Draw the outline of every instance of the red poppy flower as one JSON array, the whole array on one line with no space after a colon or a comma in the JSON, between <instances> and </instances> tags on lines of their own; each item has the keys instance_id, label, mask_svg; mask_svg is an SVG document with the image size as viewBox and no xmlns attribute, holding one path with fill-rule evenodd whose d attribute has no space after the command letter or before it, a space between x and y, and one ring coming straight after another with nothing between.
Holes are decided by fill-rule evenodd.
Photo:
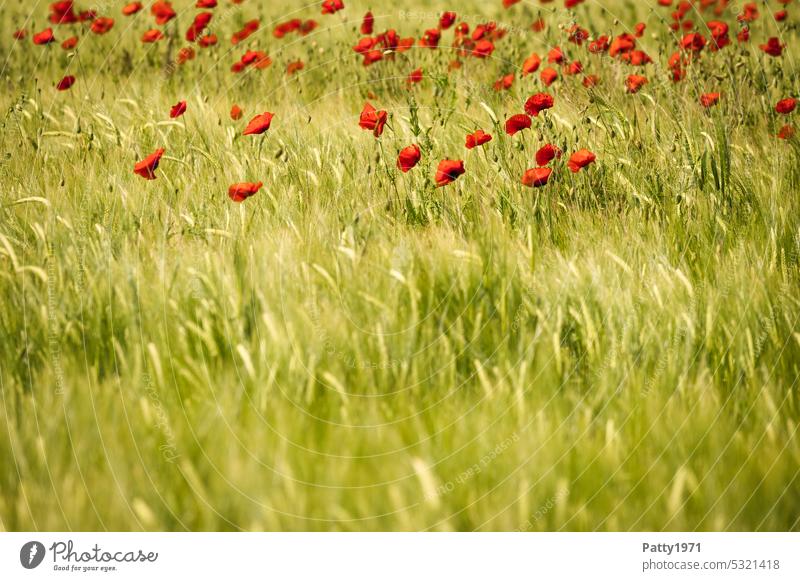
<instances>
[{"instance_id":1,"label":"red poppy flower","mask_svg":"<svg viewBox=\"0 0 800 581\"><path fill-rule=\"evenodd\" d=\"M549 51L547 57L548 63L554 64L559 64L563 62L565 58L562 50L558 47L555 47Z\"/></svg>"},{"instance_id":2,"label":"red poppy flower","mask_svg":"<svg viewBox=\"0 0 800 581\"><path fill-rule=\"evenodd\" d=\"M241 119L243 115L243 111L242 110L238 105L234 104L231 109L230 114L231 119L236 120L237 120Z\"/></svg>"},{"instance_id":3,"label":"red poppy flower","mask_svg":"<svg viewBox=\"0 0 800 581\"><path fill-rule=\"evenodd\" d=\"M61 43L62 49L66 50L70 50L74 49L77 45L79 40L77 36L72 36Z\"/></svg>"},{"instance_id":4,"label":"red poppy flower","mask_svg":"<svg viewBox=\"0 0 800 581\"><path fill-rule=\"evenodd\" d=\"M233 45L240 43L251 35L258 30L260 25L258 19L254 19L245 23L241 30L233 34L231 41Z\"/></svg>"},{"instance_id":5,"label":"red poppy flower","mask_svg":"<svg viewBox=\"0 0 800 581\"><path fill-rule=\"evenodd\" d=\"M133 2L126 5L122 8L122 14L126 16L130 16L135 14L142 10L143 6L141 2Z\"/></svg>"},{"instance_id":6,"label":"red poppy flower","mask_svg":"<svg viewBox=\"0 0 800 581\"><path fill-rule=\"evenodd\" d=\"M176 14L169 1L159 0L152 5L151 10L152 15L154 16L158 25L163 25L175 18Z\"/></svg>"},{"instance_id":7,"label":"red poppy flower","mask_svg":"<svg viewBox=\"0 0 800 581\"><path fill-rule=\"evenodd\" d=\"M792 113L795 109L798 101L794 98L787 98L781 100L776 104L775 109L777 113L784 114L788 114Z\"/></svg>"},{"instance_id":8,"label":"red poppy flower","mask_svg":"<svg viewBox=\"0 0 800 581\"><path fill-rule=\"evenodd\" d=\"M478 146L480 146L492 140L492 136L486 133L482 130L479 129L473 133L466 136L466 143L465 145L467 149L472 149Z\"/></svg>"},{"instance_id":9,"label":"red poppy flower","mask_svg":"<svg viewBox=\"0 0 800 581\"><path fill-rule=\"evenodd\" d=\"M506 90L510 89L513 84L515 77L516 76L512 73L504 76L499 79L494 83L493 87L495 91Z\"/></svg>"},{"instance_id":10,"label":"red poppy flower","mask_svg":"<svg viewBox=\"0 0 800 581\"><path fill-rule=\"evenodd\" d=\"M298 71L302 70L305 66L302 60L297 60L287 64L287 75L291 75Z\"/></svg>"},{"instance_id":11,"label":"red poppy flower","mask_svg":"<svg viewBox=\"0 0 800 581\"><path fill-rule=\"evenodd\" d=\"M757 6L754 1L743 5L743 11L737 17L738 22L752 22L759 18L759 12Z\"/></svg>"},{"instance_id":12,"label":"red poppy flower","mask_svg":"<svg viewBox=\"0 0 800 581\"><path fill-rule=\"evenodd\" d=\"M546 144L536 152L535 157L537 165L542 166L546 165L556 157L560 157L562 153L560 149L550 144Z\"/></svg>"},{"instance_id":13,"label":"red poppy flower","mask_svg":"<svg viewBox=\"0 0 800 581\"><path fill-rule=\"evenodd\" d=\"M553 84L558 78L558 72L554 69L550 67L546 67L540 74L540 78L545 85L545 86L549 86Z\"/></svg>"},{"instance_id":14,"label":"red poppy flower","mask_svg":"<svg viewBox=\"0 0 800 581\"><path fill-rule=\"evenodd\" d=\"M521 181L525 185L531 187L540 187L546 185L552 173L552 169L545 167L539 167L537 168L529 169L524 173Z\"/></svg>"},{"instance_id":15,"label":"red poppy flower","mask_svg":"<svg viewBox=\"0 0 800 581\"><path fill-rule=\"evenodd\" d=\"M74 76L69 75L62 78L55 87L60 91L65 91L72 87L76 80Z\"/></svg>"},{"instance_id":16,"label":"red poppy flower","mask_svg":"<svg viewBox=\"0 0 800 581\"><path fill-rule=\"evenodd\" d=\"M264 113L257 115L251 119L243 132L243 135L253 135L262 134L270 128L270 125L273 118L274 114L269 112L264 112Z\"/></svg>"},{"instance_id":17,"label":"red poppy flower","mask_svg":"<svg viewBox=\"0 0 800 581\"><path fill-rule=\"evenodd\" d=\"M134 172L144 178L150 180L156 179L155 172L159 165L160 160L165 151L165 148L160 148L141 161L135 164L134 168Z\"/></svg>"},{"instance_id":18,"label":"red poppy flower","mask_svg":"<svg viewBox=\"0 0 800 581\"><path fill-rule=\"evenodd\" d=\"M217 0L197 0L196 4L196 8L205 8L203 9L215 8L217 5Z\"/></svg>"},{"instance_id":19,"label":"red poppy flower","mask_svg":"<svg viewBox=\"0 0 800 581\"><path fill-rule=\"evenodd\" d=\"M151 29L142 34L141 41L144 43L151 43L156 42L164 37L163 33L158 29Z\"/></svg>"},{"instance_id":20,"label":"red poppy flower","mask_svg":"<svg viewBox=\"0 0 800 581\"><path fill-rule=\"evenodd\" d=\"M524 105L525 112L532 116L537 117L541 111L554 107L554 99L551 95L544 93L537 93L529 98Z\"/></svg>"},{"instance_id":21,"label":"red poppy flower","mask_svg":"<svg viewBox=\"0 0 800 581\"><path fill-rule=\"evenodd\" d=\"M465 173L465 169L462 160L450 160L446 159L439 162L435 176L437 187L441 187L453 182L461 175Z\"/></svg>"},{"instance_id":22,"label":"red poppy flower","mask_svg":"<svg viewBox=\"0 0 800 581\"><path fill-rule=\"evenodd\" d=\"M170 113L170 118L176 118L182 116L186 112L187 106L186 101L180 101L172 107Z\"/></svg>"},{"instance_id":23,"label":"red poppy flower","mask_svg":"<svg viewBox=\"0 0 800 581\"><path fill-rule=\"evenodd\" d=\"M389 114L384 110L378 111L369 103L366 103L360 115L359 126L364 129L373 131L374 137L379 137L382 133Z\"/></svg>"},{"instance_id":24,"label":"red poppy flower","mask_svg":"<svg viewBox=\"0 0 800 581\"><path fill-rule=\"evenodd\" d=\"M491 55L495 48L493 43L489 40L484 39L477 42L474 47L472 51L472 55L478 58L485 58Z\"/></svg>"},{"instance_id":25,"label":"red poppy flower","mask_svg":"<svg viewBox=\"0 0 800 581\"><path fill-rule=\"evenodd\" d=\"M217 44L218 40L217 35L210 34L200 38L198 41L199 46L203 48L209 47Z\"/></svg>"},{"instance_id":26,"label":"red poppy flower","mask_svg":"<svg viewBox=\"0 0 800 581\"><path fill-rule=\"evenodd\" d=\"M576 173L581 169L589 165L595 161L597 155L586 149L582 149L572 154L568 162L568 167L572 172Z\"/></svg>"},{"instance_id":27,"label":"red poppy flower","mask_svg":"<svg viewBox=\"0 0 800 581\"><path fill-rule=\"evenodd\" d=\"M49 8L51 13L49 19L52 24L67 24L74 23L79 21L79 17L75 15L73 8L73 4L72 0L65 0L52 3Z\"/></svg>"},{"instance_id":28,"label":"red poppy flower","mask_svg":"<svg viewBox=\"0 0 800 581\"><path fill-rule=\"evenodd\" d=\"M286 22L279 24L274 28L273 32L273 36L277 38L283 38L287 34L299 30L303 22L299 19L293 19Z\"/></svg>"},{"instance_id":29,"label":"red poppy flower","mask_svg":"<svg viewBox=\"0 0 800 581\"><path fill-rule=\"evenodd\" d=\"M680 44L681 48L690 52L699 53L706 46L706 39L700 33L688 33L681 39Z\"/></svg>"},{"instance_id":30,"label":"red poppy flower","mask_svg":"<svg viewBox=\"0 0 800 581\"><path fill-rule=\"evenodd\" d=\"M634 94L638 92L644 85L648 83L648 79L646 77L639 75L629 75L626 80L625 83L628 93Z\"/></svg>"},{"instance_id":31,"label":"red poppy flower","mask_svg":"<svg viewBox=\"0 0 800 581\"><path fill-rule=\"evenodd\" d=\"M439 28L443 30L449 29L454 23L456 19L456 13L454 12L446 11L441 14L439 21Z\"/></svg>"},{"instance_id":32,"label":"red poppy flower","mask_svg":"<svg viewBox=\"0 0 800 581\"><path fill-rule=\"evenodd\" d=\"M195 50L191 47L183 47L178 51L176 59L177 64L181 65L190 60L194 59L196 55Z\"/></svg>"},{"instance_id":33,"label":"red poppy flower","mask_svg":"<svg viewBox=\"0 0 800 581\"><path fill-rule=\"evenodd\" d=\"M17 40L22 40L27 37L27 30L23 29L18 29L13 33L13 37Z\"/></svg>"},{"instance_id":34,"label":"red poppy flower","mask_svg":"<svg viewBox=\"0 0 800 581\"><path fill-rule=\"evenodd\" d=\"M599 76L595 75L586 75L582 82L583 86L587 88L592 88L600 84L600 80Z\"/></svg>"},{"instance_id":35,"label":"red poppy flower","mask_svg":"<svg viewBox=\"0 0 800 581\"><path fill-rule=\"evenodd\" d=\"M795 131L793 127L787 124L782 127L777 134L778 138L785 140L791 139L795 135Z\"/></svg>"},{"instance_id":36,"label":"red poppy flower","mask_svg":"<svg viewBox=\"0 0 800 581\"><path fill-rule=\"evenodd\" d=\"M367 11L364 15L360 29L362 35L371 35L373 32L374 21L374 17L371 11Z\"/></svg>"},{"instance_id":37,"label":"red poppy flower","mask_svg":"<svg viewBox=\"0 0 800 581\"><path fill-rule=\"evenodd\" d=\"M254 183L250 182L234 183L229 187L228 194L231 200L238 203L256 194L264 184L261 182Z\"/></svg>"},{"instance_id":38,"label":"red poppy flower","mask_svg":"<svg viewBox=\"0 0 800 581\"><path fill-rule=\"evenodd\" d=\"M783 49L785 45L780 43L779 39L775 37L770 37L766 44L759 45L759 48L767 54L773 57L777 57L781 56Z\"/></svg>"},{"instance_id":39,"label":"red poppy flower","mask_svg":"<svg viewBox=\"0 0 800 581\"><path fill-rule=\"evenodd\" d=\"M531 127L532 121L530 117L526 114L515 114L505 121L505 130L508 135L513 135L520 131Z\"/></svg>"},{"instance_id":40,"label":"red poppy flower","mask_svg":"<svg viewBox=\"0 0 800 581\"><path fill-rule=\"evenodd\" d=\"M611 44L609 37L605 35L602 35L597 38L589 43L588 48L588 52L595 54L603 53L608 52Z\"/></svg>"},{"instance_id":41,"label":"red poppy flower","mask_svg":"<svg viewBox=\"0 0 800 581\"><path fill-rule=\"evenodd\" d=\"M91 26L91 31L96 34L101 35L106 33L112 29L114 25L114 21L112 18L103 17L93 20Z\"/></svg>"},{"instance_id":42,"label":"red poppy flower","mask_svg":"<svg viewBox=\"0 0 800 581\"><path fill-rule=\"evenodd\" d=\"M33 35L33 43L36 45L46 45L56 41L53 32L51 28L46 29Z\"/></svg>"},{"instance_id":43,"label":"red poppy flower","mask_svg":"<svg viewBox=\"0 0 800 581\"><path fill-rule=\"evenodd\" d=\"M344 8L344 4L342 0L325 0L322 4L322 14L333 14L343 9Z\"/></svg>"},{"instance_id":44,"label":"red poppy flower","mask_svg":"<svg viewBox=\"0 0 800 581\"><path fill-rule=\"evenodd\" d=\"M541 59L537 53L533 53L523 62L522 69L522 74L523 76L534 73L539 69L541 63Z\"/></svg>"},{"instance_id":45,"label":"red poppy flower","mask_svg":"<svg viewBox=\"0 0 800 581\"><path fill-rule=\"evenodd\" d=\"M186 40L193 43L197 38L201 36L203 31L209 24L213 17L213 14L209 12L202 12L196 15L186 34Z\"/></svg>"},{"instance_id":46,"label":"red poppy flower","mask_svg":"<svg viewBox=\"0 0 800 581\"><path fill-rule=\"evenodd\" d=\"M412 144L401 150L397 159L397 167L404 173L408 172L412 168L417 165L421 157L421 153L419 148L416 144Z\"/></svg>"},{"instance_id":47,"label":"red poppy flower","mask_svg":"<svg viewBox=\"0 0 800 581\"><path fill-rule=\"evenodd\" d=\"M407 78L407 84L415 84L421 82L423 76L423 72L421 68L418 68L410 73Z\"/></svg>"},{"instance_id":48,"label":"red poppy flower","mask_svg":"<svg viewBox=\"0 0 800 581\"><path fill-rule=\"evenodd\" d=\"M706 108L712 107L717 104L722 94L718 93L709 93L701 95L700 100L701 105Z\"/></svg>"}]
</instances>

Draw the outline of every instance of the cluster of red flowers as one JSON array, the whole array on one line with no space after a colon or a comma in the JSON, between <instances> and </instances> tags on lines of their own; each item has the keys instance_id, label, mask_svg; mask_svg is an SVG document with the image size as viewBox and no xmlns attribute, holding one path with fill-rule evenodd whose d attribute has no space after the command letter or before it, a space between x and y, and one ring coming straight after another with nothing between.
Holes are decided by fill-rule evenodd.
<instances>
[{"instance_id":1,"label":"cluster of red flowers","mask_svg":"<svg viewBox=\"0 0 800 581\"><path fill-rule=\"evenodd\" d=\"M492 85L495 91L509 90L517 78L536 74L544 87L550 87L561 78L577 76L589 91L602 83L599 64L607 57L633 70L624 77L624 91L634 95L650 84L645 68L655 61L638 45L648 26L636 22L631 31L618 34L597 34L575 21L564 27L564 45L552 47L546 54L531 53L512 71L506 71ZM681 82L696 69L698 61L735 43L749 44L752 26L768 9L769 1L734 3L729 0L647 0L665 9L675 46L665 61L669 81ZM452 56L447 70L459 70L467 59L488 59L509 31L495 22L483 22L472 27L453 11L443 11L434 26L424 30L419 37L401 37L393 27L376 33L374 15L369 11L360 18L359 35L352 47L364 66L394 60L397 54L413 49L446 49ZM97 14L96 10L78 10L72 0L61 0L49 5L49 24L73 27L103 36L114 28L114 18ZM206 48L217 45L217 36L209 32L218 0L196 0L197 11L184 35L187 45L178 50L175 63L182 64L195 58L195 47ZM130 2L121 8L122 16L150 18L155 25L140 36L143 43L157 43L171 34L164 27L178 16L170 1L158 0L149 5L149 15L142 2ZM539 91L526 100L520 112L510 115L504 122L505 133L510 137L533 126L536 117L556 104L553 95ZM536 166L524 172L521 183L534 187L544 186L551 179L553 161L562 157L562 151L548 143L536 151ZM231 67L234 73L270 67L274 61L267 53L252 46L259 42L247 41L250 45ZM365 104L359 118L358 125L379 139L390 122L390 113ZM278 40L292 34L306 36L319 26L314 19L293 18L274 25L271 36ZM435 175L436 186L450 184L466 171L461 159L440 160ZM423 151L416 143L399 150L396 166L404 173L411 171L423 158ZM165 150L160 148L135 165L135 173L152 180ZM274 114L267 111L252 118L242 133L246 135L261 135L269 129ZM571 153L566 167L575 173L593 163L597 156L586 148ZM765 35L765 41L757 46L766 59L782 57L785 45L778 36ZM230 36L231 45L243 43L261 29L259 19L251 19ZM257 192L262 183L235 183L228 192L233 200L241 201ZM465 147L469 150L489 144L493 136L481 129L466 135ZM52 26L31 35L34 45L46 46L57 42ZM725 99L722 91L710 91L699 96L699 105L710 109ZM342 0L325 0L319 5L320 15L334 15L346 8ZM768 16L779 24L787 19L790 0L771 0L781 6ZM796 107L796 99L788 97L777 102L775 113L789 116ZM427 78L421 67L413 69L405 78L409 90ZM54 84L59 91L67 91L75 85L77 77L68 74ZM79 44L79 34L72 34L60 44L64 50L74 50ZM187 101L180 101L170 111L171 119L187 113ZM288 76L305 68L301 59L285 63ZM530 25L531 35L543 30L548 22L540 17ZM778 136L787 140L795 133L788 123L779 130ZM241 119L243 111L235 104L229 113L233 120ZM576 8L584 0L563 0L565 8ZM15 39L24 40L29 31L22 28L14 32ZM501 0L506 10L517 4L519 0ZM710 83L714 77L699 78L704 72L698 72L698 82ZM584 61L598 70L587 72ZM555 0L538 0L543 6ZM239 5L245 0L228 0Z\"/></svg>"}]
</instances>

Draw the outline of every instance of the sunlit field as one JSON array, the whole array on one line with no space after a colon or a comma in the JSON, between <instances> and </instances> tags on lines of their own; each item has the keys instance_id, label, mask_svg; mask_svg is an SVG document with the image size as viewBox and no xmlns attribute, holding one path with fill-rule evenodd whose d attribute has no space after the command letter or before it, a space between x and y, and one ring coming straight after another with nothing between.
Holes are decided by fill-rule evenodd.
<instances>
[{"instance_id":1,"label":"sunlit field","mask_svg":"<svg viewBox=\"0 0 800 581\"><path fill-rule=\"evenodd\" d=\"M404 2L199 1L150 2L137 11L122 1L6 2L0 8L2 78L0 150L0 530L417 530L452 531L800 530L800 143L795 135L800 4L793 2L607 0Z\"/></svg>"}]
</instances>

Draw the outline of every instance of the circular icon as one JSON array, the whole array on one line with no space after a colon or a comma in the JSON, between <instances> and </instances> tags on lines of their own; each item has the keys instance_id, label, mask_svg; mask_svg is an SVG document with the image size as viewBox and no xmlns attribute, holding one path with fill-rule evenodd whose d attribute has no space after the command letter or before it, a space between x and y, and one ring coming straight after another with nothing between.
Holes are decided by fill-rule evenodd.
<instances>
[{"instance_id":1,"label":"circular icon","mask_svg":"<svg viewBox=\"0 0 800 581\"><path fill-rule=\"evenodd\" d=\"M45 556L45 548L43 544L37 541L30 541L23 545L20 551L20 561L23 567L27 569L33 569L40 565Z\"/></svg>"}]
</instances>

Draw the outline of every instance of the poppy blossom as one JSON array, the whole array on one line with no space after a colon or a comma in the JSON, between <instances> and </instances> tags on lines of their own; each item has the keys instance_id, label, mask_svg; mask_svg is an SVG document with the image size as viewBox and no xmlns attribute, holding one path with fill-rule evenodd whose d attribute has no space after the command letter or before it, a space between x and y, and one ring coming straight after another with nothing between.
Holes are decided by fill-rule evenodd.
<instances>
[{"instance_id":1,"label":"poppy blossom","mask_svg":"<svg viewBox=\"0 0 800 581\"><path fill-rule=\"evenodd\" d=\"M302 60L299 60L288 63L286 69L287 75L291 75L298 71L302 70L306 66Z\"/></svg>"},{"instance_id":2,"label":"poppy blossom","mask_svg":"<svg viewBox=\"0 0 800 581\"><path fill-rule=\"evenodd\" d=\"M209 47L217 44L218 40L217 35L210 34L202 37L197 41L198 45L203 48Z\"/></svg>"},{"instance_id":3,"label":"poppy blossom","mask_svg":"<svg viewBox=\"0 0 800 581\"><path fill-rule=\"evenodd\" d=\"M787 124L782 127L777 134L778 138L785 140L791 139L794 136L795 132L794 128L790 125Z\"/></svg>"},{"instance_id":4,"label":"poppy blossom","mask_svg":"<svg viewBox=\"0 0 800 581\"><path fill-rule=\"evenodd\" d=\"M537 167L525 171L521 180L524 185L531 187L540 187L546 185L552 173L552 169L545 167Z\"/></svg>"},{"instance_id":5,"label":"poppy blossom","mask_svg":"<svg viewBox=\"0 0 800 581\"><path fill-rule=\"evenodd\" d=\"M455 22L456 18L456 12L446 11L441 14L439 21L439 28L443 30L449 29Z\"/></svg>"},{"instance_id":6,"label":"poppy blossom","mask_svg":"<svg viewBox=\"0 0 800 581\"><path fill-rule=\"evenodd\" d=\"M287 34L299 30L303 22L299 19L293 19L277 25L273 31L273 36L277 38L283 38Z\"/></svg>"},{"instance_id":7,"label":"poppy blossom","mask_svg":"<svg viewBox=\"0 0 800 581\"><path fill-rule=\"evenodd\" d=\"M485 58L491 55L495 48L494 44L488 40L484 39L477 42L474 47L472 51L472 55L478 58Z\"/></svg>"},{"instance_id":8,"label":"poppy blossom","mask_svg":"<svg viewBox=\"0 0 800 581\"><path fill-rule=\"evenodd\" d=\"M524 105L525 112L532 116L538 116L540 112L553 107L554 103L554 99L551 95L544 93L537 93L529 98Z\"/></svg>"},{"instance_id":9,"label":"poppy blossom","mask_svg":"<svg viewBox=\"0 0 800 581\"><path fill-rule=\"evenodd\" d=\"M767 54L773 57L777 57L781 56L783 49L785 45L780 43L779 39L775 37L770 37L766 44L759 45L759 48Z\"/></svg>"},{"instance_id":10,"label":"poppy blossom","mask_svg":"<svg viewBox=\"0 0 800 581\"><path fill-rule=\"evenodd\" d=\"M322 14L333 14L343 9L344 8L344 4L342 0L325 0L322 4Z\"/></svg>"},{"instance_id":11,"label":"poppy blossom","mask_svg":"<svg viewBox=\"0 0 800 581\"><path fill-rule=\"evenodd\" d=\"M115 22L112 18L102 17L93 20L90 28L93 33L100 35L105 34L110 31L113 27Z\"/></svg>"},{"instance_id":12,"label":"poppy blossom","mask_svg":"<svg viewBox=\"0 0 800 581\"><path fill-rule=\"evenodd\" d=\"M361 34L366 35L371 35L373 32L374 21L374 17L371 11L367 11L364 15L360 29Z\"/></svg>"},{"instance_id":13,"label":"poppy blossom","mask_svg":"<svg viewBox=\"0 0 800 581\"><path fill-rule=\"evenodd\" d=\"M462 160L450 160L446 159L439 162L435 176L437 187L441 187L453 182L461 175L465 173L465 169Z\"/></svg>"},{"instance_id":14,"label":"poppy blossom","mask_svg":"<svg viewBox=\"0 0 800 581\"><path fill-rule=\"evenodd\" d=\"M586 75L582 82L583 86L587 88L592 88L597 86L600 82L599 76L595 75Z\"/></svg>"},{"instance_id":15,"label":"poppy blossom","mask_svg":"<svg viewBox=\"0 0 800 581\"><path fill-rule=\"evenodd\" d=\"M536 72L539 68L541 63L541 59L538 54L534 53L524 60L522 67L522 75L524 76Z\"/></svg>"},{"instance_id":16,"label":"poppy blossom","mask_svg":"<svg viewBox=\"0 0 800 581\"><path fill-rule=\"evenodd\" d=\"M784 114L789 114L795 110L798 101L794 98L787 98L781 100L776 104L775 109L777 113Z\"/></svg>"},{"instance_id":17,"label":"poppy blossom","mask_svg":"<svg viewBox=\"0 0 800 581\"><path fill-rule=\"evenodd\" d=\"M54 2L49 7L50 13L49 21L54 24L69 24L77 22L81 19L74 13L73 4L72 0L64 0L62 1Z\"/></svg>"},{"instance_id":18,"label":"poppy blossom","mask_svg":"<svg viewBox=\"0 0 800 581\"><path fill-rule=\"evenodd\" d=\"M717 104L721 96L721 93L708 93L701 95L700 100L701 105L706 108L709 108Z\"/></svg>"},{"instance_id":19,"label":"poppy blossom","mask_svg":"<svg viewBox=\"0 0 800 581\"><path fill-rule=\"evenodd\" d=\"M26 38L28 33L27 30L23 29L18 29L13 33L13 37L17 40L22 40Z\"/></svg>"},{"instance_id":20,"label":"poppy blossom","mask_svg":"<svg viewBox=\"0 0 800 581\"><path fill-rule=\"evenodd\" d=\"M545 85L545 86L549 86L553 84L558 78L558 72L554 69L550 67L546 67L540 74L540 78Z\"/></svg>"},{"instance_id":21,"label":"poppy blossom","mask_svg":"<svg viewBox=\"0 0 800 581\"><path fill-rule=\"evenodd\" d=\"M66 50L70 50L74 49L77 45L79 40L77 36L72 36L61 43L62 49Z\"/></svg>"},{"instance_id":22,"label":"poppy blossom","mask_svg":"<svg viewBox=\"0 0 800 581\"><path fill-rule=\"evenodd\" d=\"M134 168L134 172L144 178L150 180L156 179L155 172L159 165L160 160L165 151L165 148L160 148L141 161L135 164Z\"/></svg>"},{"instance_id":23,"label":"poppy blossom","mask_svg":"<svg viewBox=\"0 0 800 581\"><path fill-rule=\"evenodd\" d=\"M158 29L151 29L142 34L141 41L144 43L152 43L156 42L164 37L163 33Z\"/></svg>"},{"instance_id":24,"label":"poppy blossom","mask_svg":"<svg viewBox=\"0 0 800 581\"><path fill-rule=\"evenodd\" d=\"M407 84L415 84L421 82L423 76L423 72L421 68L418 68L410 73L407 78Z\"/></svg>"},{"instance_id":25,"label":"poppy blossom","mask_svg":"<svg viewBox=\"0 0 800 581\"><path fill-rule=\"evenodd\" d=\"M46 45L55 42L55 38L53 32L51 28L46 29L33 35L33 43L36 45Z\"/></svg>"},{"instance_id":26,"label":"poppy blossom","mask_svg":"<svg viewBox=\"0 0 800 581\"><path fill-rule=\"evenodd\" d=\"M493 87L495 91L506 90L510 89L513 84L515 77L514 72L504 76L499 79L494 83Z\"/></svg>"},{"instance_id":27,"label":"poppy blossom","mask_svg":"<svg viewBox=\"0 0 800 581\"><path fill-rule=\"evenodd\" d=\"M141 2L133 2L126 5L122 8L122 14L126 16L130 16L135 14L142 10L143 6Z\"/></svg>"},{"instance_id":28,"label":"poppy blossom","mask_svg":"<svg viewBox=\"0 0 800 581\"><path fill-rule=\"evenodd\" d=\"M241 30L233 34L231 41L233 45L240 43L251 35L259 29L260 23L256 18L245 23Z\"/></svg>"},{"instance_id":29,"label":"poppy blossom","mask_svg":"<svg viewBox=\"0 0 800 581\"><path fill-rule=\"evenodd\" d=\"M217 5L217 0L197 0L195 7L198 8L206 8L204 9L215 8Z\"/></svg>"},{"instance_id":30,"label":"poppy blossom","mask_svg":"<svg viewBox=\"0 0 800 581\"><path fill-rule=\"evenodd\" d=\"M486 133L482 130L479 129L473 133L466 136L466 142L465 147L468 149L472 149L478 146L480 146L492 140L492 136Z\"/></svg>"},{"instance_id":31,"label":"poppy blossom","mask_svg":"<svg viewBox=\"0 0 800 581\"><path fill-rule=\"evenodd\" d=\"M513 135L520 131L531 127L532 121L530 117L526 114L515 114L505 121L505 130L508 135Z\"/></svg>"},{"instance_id":32,"label":"poppy blossom","mask_svg":"<svg viewBox=\"0 0 800 581\"><path fill-rule=\"evenodd\" d=\"M186 112L187 106L186 101L180 101L172 107L170 113L170 118L176 118L182 116Z\"/></svg>"},{"instance_id":33,"label":"poppy blossom","mask_svg":"<svg viewBox=\"0 0 800 581\"><path fill-rule=\"evenodd\" d=\"M176 13L172 7L171 2L160 0L151 5L151 13L155 18L156 24L163 25L176 17Z\"/></svg>"},{"instance_id":34,"label":"poppy blossom","mask_svg":"<svg viewBox=\"0 0 800 581\"><path fill-rule=\"evenodd\" d=\"M253 135L262 134L269 129L273 118L274 114L269 112L264 112L264 113L257 115L251 119L243 132L243 135Z\"/></svg>"},{"instance_id":35,"label":"poppy blossom","mask_svg":"<svg viewBox=\"0 0 800 581\"><path fill-rule=\"evenodd\" d=\"M65 91L71 88L75 82L75 76L69 75L62 78L55 87L60 91Z\"/></svg>"},{"instance_id":36,"label":"poppy blossom","mask_svg":"<svg viewBox=\"0 0 800 581\"><path fill-rule=\"evenodd\" d=\"M195 50L191 47L182 47L178 52L176 59L177 64L181 65L190 60L194 59L196 55Z\"/></svg>"},{"instance_id":37,"label":"poppy blossom","mask_svg":"<svg viewBox=\"0 0 800 581\"><path fill-rule=\"evenodd\" d=\"M549 51L547 57L548 63L555 64L559 64L563 62L565 58L563 51L559 47L555 47Z\"/></svg>"},{"instance_id":38,"label":"poppy blossom","mask_svg":"<svg viewBox=\"0 0 800 581\"><path fill-rule=\"evenodd\" d=\"M577 173L581 169L589 165L595 161L597 155L586 149L582 149L572 154L568 162L568 167L573 173Z\"/></svg>"},{"instance_id":39,"label":"poppy blossom","mask_svg":"<svg viewBox=\"0 0 800 581\"><path fill-rule=\"evenodd\" d=\"M550 144L546 144L536 152L535 157L537 165L542 166L546 165L556 157L560 157L562 153L560 149Z\"/></svg>"},{"instance_id":40,"label":"poppy blossom","mask_svg":"<svg viewBox=\"0 0 800 581\"><path fill-rule=\"evenodd\" d=\"M402 149L399 153L397 160L397 167L404 173L408 172L412 168L417 165L421 157L421 153L419 148L415 143Z\"/></svg>"},{"instance_id":41,"label":"poppy blossom","mask_svg":"<svg viewBox=\"0 0 800 581\"><path fill-rule=\"evenodd\" d=\"M238 105L234 104L231 109L230 114L231 119L236 120L237 120L241 119L243 115L243 111L242 110Z\"/></svg>"},{"instance_id":42,"label":"poppy blossom","mask_svg":"<svg viewBox=\"0 0 800 581\"><path fill-rule=\"evenodd\" d=\"M262 182L253 183L251 182L242 182L240 183L236 183L231 185L228 190L228 194L231 200L238 203L254 195L260 190L263 185Z\"/></svg>"},{"instance_id":43,"label":"poppy blossom","mask_svg":"<svg viewBox=\"0 0 800 581\"><path fill-rule=\"evenodd\" d=\"M639 75L629 75L625 82L626 88L628 93L634 94L638 92L644 85L648 83L648 79L646 77Z\"/></svg>"},{"instance_id":44,"label":"poppy blossom","mask_svg":"<svg viewBox=\"0 0 800 581\"><path fill-rule=\"evenodd\" d=\"M366 103L360 115L359 122L359 126L363 129L373 131L374 137L379 137L382 133L388 117L388 113L384 110L377 111L370 103Z\"/></svg>"},{"instance_id":45,"label":"poppy blossom","mask_svg":"<svg viewBox=\"0 0 800 581\"><path fill-rule=\"evenodd\" d=\"M213 17L213 14L209 12L202 12L196 15L186 34L186 41L193 42L203 34L202 33L209 24Z\"/></svg>"}]
</instances>

